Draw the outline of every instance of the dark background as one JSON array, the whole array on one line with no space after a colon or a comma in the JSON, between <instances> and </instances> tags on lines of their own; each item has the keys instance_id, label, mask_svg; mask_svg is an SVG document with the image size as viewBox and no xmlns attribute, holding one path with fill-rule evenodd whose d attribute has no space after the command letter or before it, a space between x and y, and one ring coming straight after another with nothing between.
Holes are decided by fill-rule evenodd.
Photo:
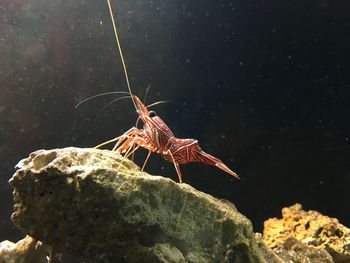
<instances>
[{"instance_id":1,"label":"dark background","mask_svg":"<svg viewBox=\"0 0 350 263\"><path fill-rule=\"evenodd\" d=\"M147 85L152 85L147 101L169 100L170 102L155 108L158 114L173 130L177 137L197 138L203 149L221 159L242 177L239 181L219 170L202 164L182 165L184 181L198 189L233 202L241 212L251 219L256 231L261 231L264 220L271 217L279 217L281 208L299 202L307 209L313 209L339 219L341 223L350 226L349 198L350 176L350 126L349 122L350 68L350 1L286 1L220 0L212 1L154 0L150 1L112 1L134 93L143 99ZM121 134L134 125L137 117L130 100L118 101L99 113L104 104L116 97L107 97L88 102L77 109L73 108L80 100L97 93L115 90L127 90L105 1L81 0L68 1L0 0L0 240L17 240L23 236L11 223L12 199L11 189L7 182L13 173L15 164L34 150L69 146L90 147ZM153 154L145 171L178 180L173 165ZM138 161L140 165L145 153L141 151Z\"/></svg>"}]
</instances>

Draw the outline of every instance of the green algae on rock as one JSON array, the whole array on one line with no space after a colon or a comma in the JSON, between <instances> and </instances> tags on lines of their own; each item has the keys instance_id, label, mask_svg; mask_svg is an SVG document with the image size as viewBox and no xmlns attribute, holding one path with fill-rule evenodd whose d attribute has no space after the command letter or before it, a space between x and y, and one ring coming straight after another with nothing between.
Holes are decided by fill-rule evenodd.
<instances>
[{"instance_id":1,"label":"green algae on rock","mask_svg":"<svg viewBox=\"0 0 350 263\"><path fill-rule=\"evenodd\" d=\"M266 261L254 237L251 222L236 209L230 202L218 199L197 190L186 184L178 184L171 180L160 176L152 176L142 171L132 162L111 151L104 150L71 148L37 151L18 163L16 172L9 182L14 190L14 211L11 219L21 231L47 244L90 262L225 262L259 263Z\"/></svg>"}]
</instances>

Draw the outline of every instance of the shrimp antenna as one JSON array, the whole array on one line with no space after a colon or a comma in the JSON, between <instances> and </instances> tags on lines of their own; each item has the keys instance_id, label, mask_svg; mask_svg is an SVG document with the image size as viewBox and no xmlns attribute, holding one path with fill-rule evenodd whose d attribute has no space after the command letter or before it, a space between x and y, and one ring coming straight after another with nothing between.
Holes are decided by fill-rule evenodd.
<instances>
[{"instance_id":1,"label":"shrimp antenna","mask_svg":"<svg viewBox=\"0 0 350 263\"><path fill-rule=\"evenodd\" d=\"M99 111L97 115L97 118L102 112L102 111L115 102L123 99L130 98L132 97L129 95L126 96L123 96L113 100L104 105Z\"/></svg>"},{"instance_id":2,"label":"shrimp antenna","mask_svg":"<svg viewBox=\"0 0 350 263\"><path fill-rule=\"evenodd\" d=\"M130 98L132 97L128 94L130 93L124 92L129 95L125 96L123 96L113 100L104 105L98 112L95 118L94 125L94 127L101 113L109 106L115 102L123 99Z\"/></svg>"},{"instance_id":3,"label":"shrimp antenna","mask_svg":"<svg viewBox=\"0 0 350 263\"><path fill-rule=\"evenodd\" d=\"M146 87L145 96L144 94L143 104L145 105L146 104L146 100L151 87L151 85L149 85Z\"/></svg>"},{"instance_id":4,"label":"shrimp antenna","mask_svg":"<svg viewBox=\"0 0 350 263\"><path fill-rule=\"evenodd\" d=\"M116 25L113 14L112 7L110 3L110 0L107 0L107 2L112 23L117 44L118 48L119 54L121 58L122 63L125 77L127 84L128 89L134 105L134 106L137 111L137 107L132 94L129 80L125 62L124 59L120 43L117 31Z\"/></svg>"},{"instance_id":5,"label":"shrimp antenna","mask_svg":"<svg viewBox=\"0 0 350 263\"><path fill-rule=\"evenodd\" d=\"M149 108L159 104L164 104L170 102L168 101L159 101L155 102L151 104L146 106L146 108Z\"/></svg>"},{"instance_id":6,"label":"shrimp antenna","mask_svg":"<svg viewBox=\"0 0 350 263\"><path fill-rule=\"evenodd\" d=\"M129 94L128 92L120 91L113 91L109 92L106 92L97 94L84 99L78 103L76 104L74 108L77 109L81 104L85 103L85 102L98 97L114 94Z\"/></svg>"}]
</instances>

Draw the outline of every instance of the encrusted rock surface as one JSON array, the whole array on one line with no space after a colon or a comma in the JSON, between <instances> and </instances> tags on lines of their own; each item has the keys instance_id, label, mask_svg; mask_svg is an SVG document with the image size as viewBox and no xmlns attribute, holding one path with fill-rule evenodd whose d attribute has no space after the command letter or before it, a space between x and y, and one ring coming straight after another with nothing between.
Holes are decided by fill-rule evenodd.
<instances>
[{"instance_id":1,"label":"encrusted rock surface","mask_svg":"<svg viewBox=\"0 0 350 263\"><path fill-rule=\"evenodd\" d=\"M233 204L198 191L186 184L178 184L171 180L160 176L152 176L140 171L138 167L128 160L120 161L120 156L113 152L94 149L67 148L51 150L38 150L18 163L16 172L9 182L14 189L14 212L11 218L19 229L44 243L77 256L88 262L223 262L245 263L278 262L265 260L263 255L269 254L268 249L263 253L254 237L251 222L237 211Z\"/></svg>"},{"instance_id":2,"label":"encrusted rock surface","mask_svg":"<svg viewBox=\"0 0 350 263\"><path fill-rule=\"evenodd\" d=\"M46 257L51 250L51 248L43 244L39 241L34 239L29 236L27 236L21 240L16 243L11 242L7 240L0 243L0 263L47 263Z\"/></svg>"},{"instance_id":3,"label":"encrusted rock surface","mask_svg":"<svg viewBox=\"0 0 350 263\"><path fill-rule=\"evenodd\" d=\"M278 255L286 261L299 262L332 263L330 262L343 263L350 263L350 229L339 223L337 219L325 216L316 211L304 211L299 203L290 207L282 209L282 219L273 218L268 220L264 223L263 241Z\"/></svg>"}]
</instances>

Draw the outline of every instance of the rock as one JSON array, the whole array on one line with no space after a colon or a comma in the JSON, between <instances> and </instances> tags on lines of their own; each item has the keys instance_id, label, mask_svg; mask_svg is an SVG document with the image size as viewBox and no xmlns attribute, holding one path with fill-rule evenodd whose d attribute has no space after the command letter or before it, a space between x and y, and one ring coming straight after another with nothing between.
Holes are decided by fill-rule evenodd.
<instances>
[{"instance_id":1,"label":"rock","mask_svg":"<svg viewBox=\"0 0 350 263\"><path fill-rule=\"evenodd\" d=\"M7 240L0 243L0 263L43 263L47 262L46 257L51 252L51 248L43 244L39 241L34 239L29 236L27 236L21 240L16 243L13 243Z\"/></svg>"},{"instance_id":2,"label":"rock","mask_svg":"<svg viewBox=\"0 0 350 263\"><path fill-rule=\"evenodd\" d=\"M328 252L324 249L316 248L307 245L303 243L299 240L293 237L289 237L274 248L275 253L286 262L301 263L307 262L310 263L332 263L334 262L332 258Z\"/></svg>"},{"instance_id":3,"label":"rock","mask_svg":"<svg viewBox=\"0 0 350 263\"><path fill-rule=\"evenodd\" d=\"M266 262L282 263L286 262L283 260L273 252L273 250L266 246L262 239L262 234L258 233L255 233L255 237L258 243L258 245L262 252L264 259L265 257ZM290 263L289 261L288 263Z\"/></svg>"},{"instance_id":4,"label":"rock","mask_svg":"<svg viewBox=\"0 0 350 263\"><path fill-rule=\"evenodd\" d=\"M350 262L350 230L338 222L337 219L325 216L316 211L303 211L301 204L296 204L290 207L282 209L282 219L272 218L264 222L263 240L267 246L271 248L278 255L286 261L291 260L294 262L309 262L326 263L330 262L343 263Z\"/></svg>"},{"instance_id":5,"label":"rock","mask_svg":"<svg viewBox=\"0 0 350 263\"><path fill-rule=\"evenodd\" d=\"M152 176L142 171L132 162L111 151L92 149L66 148L51 150L40 150L33 153L27 158L19 162L10 183L14 190L14 211L11 219L22 232L58 249L79 257L83 260L90 262L213 262L255 263L267 262L254 237L251 222L236 210L234 205L201 192L186 184L179 184L167 178L159 176Z\"/></svg>"}]
</instances>

